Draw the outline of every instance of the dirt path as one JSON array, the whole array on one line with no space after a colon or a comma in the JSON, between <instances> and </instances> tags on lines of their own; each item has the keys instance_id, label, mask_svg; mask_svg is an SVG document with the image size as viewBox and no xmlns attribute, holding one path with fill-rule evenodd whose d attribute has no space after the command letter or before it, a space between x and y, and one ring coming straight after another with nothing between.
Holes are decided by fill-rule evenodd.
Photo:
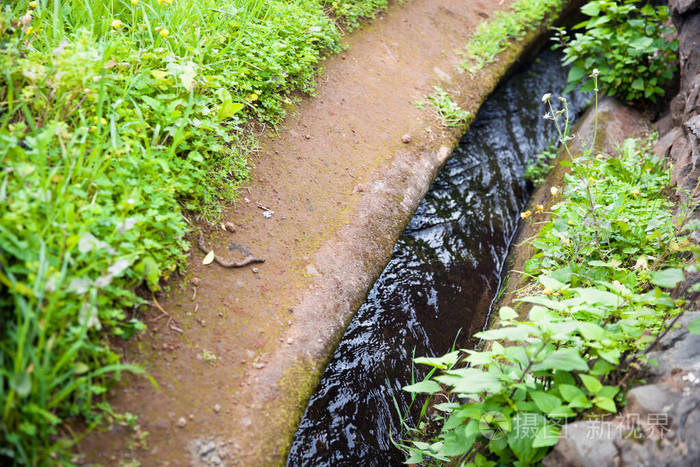
<instances>
[{"instance_id":1,"label":"dirt path","mask_svg":"<svg viewBox=\"0 0 700 467\"><path fill-rule=\"evenodd\" d=\"M532 35L474 78L458 72L459 51L479 23L511 2L488 0L412 0L393 8L347 39L348 51L328 59L314 99L304 99L276 134L267 131L245 197L225 218L238 227L234 235L220 230L206 236L219 255L230 257L230 243L241 245L267 262L239 269L225 269L215 264L202 265L203 252L193 246L187 279L170 283L170 293L158 300L174 319L169 325L157 309L149 310L148 333L124 349L127 360L142 362L161 387L156 391L143 379L129 378L113 397L116 408L139 414L142 430L149 432L146 449L127 444L124 428L90 438L82 447L90 459L110 465L119 459L139 459L143 465L255 465L281 464L297 424L329 354L367 291L388 260L395 241L464 128L445 131L429 109L419 110L411 103L423 99L437 83L450 91L461 105L473 113L525 47ZM404 133L412 136L409 144L402 143ZM200 281L195 293L191 279Z\"/></svg>"}]
</instances>

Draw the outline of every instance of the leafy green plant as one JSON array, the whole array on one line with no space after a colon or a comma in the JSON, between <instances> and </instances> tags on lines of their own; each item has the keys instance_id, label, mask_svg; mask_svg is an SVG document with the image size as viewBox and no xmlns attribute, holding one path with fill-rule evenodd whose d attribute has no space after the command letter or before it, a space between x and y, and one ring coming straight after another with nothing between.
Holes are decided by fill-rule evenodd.
<instances>
[{"instance_id":1,"label":"leafy green plant","mask_svg":"<svg viewBox=\"0 0 700 467\"><path fill-rule=\"evenodd\" d=\"M503 306L499 312L500 326L474 335L489 344L480 350L458 350L438 358L416 358L414 362L432 368L426 379L403 388L410 393L427 395L433 413L422 418L417 427L404 426L411 439L398 445L407 453L407 463L435 462L482 466L500 464L528 465L539 461L558 440L561 425L581 416L582 412L614 413L625 400L619 385L627 379L631 362L643 360L656 335L667 330L669 319L681 313L683 302L671 298L668 292L685 278L681 252L698 250L687 241L688 229L673 217L666 193L671 177L665 163L651 152L647 143L628 139L616 156L592 153L591 147L578 156L572 156L562 200L553 207L553 215L531 243L537 250L524 269L531 279L527 294L518 299L518 310ZM555 108L549 95L543 96L562 142L568 151L568 112L565 99L561 108ZM558 187L551 191L558 196Z\"/></svg>"},{"instance_id":2,"label":"leafy green plant","mask_svg":"<svg viewBox=\"0 0 700 467\"><path fill-rule=\"evenodd\" d=\"M475 73L489 63L493 62L498 54L507 48L510 41L520 39L527 32L541 26L545 19L553 20L561 10L565 2L561 0L518 0L511 5L510 11L499 11L488 21L481 23L471 38L464 51L465 60L460 65L462 70Z\"/></svg>"},{"instance_id":3,"label":"leafy green plant","mask_svg":"<svg viewBox=\"0 0 700 467\"><path fill-rule=\"evenodd\" d=\"M597 0L586 3L580 10L590 18L573 27L585 31L575 33L573 38L568 38L564 30L559 30L560 46L564 50L564 65L572 65L568 77L569 85L567 91L581 85L583 90L592 90L594 85L589 76L596 68L601 74L600 82L601 91L629 102L647 99L653 101L664 94L663 86L673 78L678 41L669 39L673 31L665 24L668 18L668 7L646 4L640 8L636 0Z\"/></svg>"},{"instance_id":4,"label":"leafy green plant","mask_svg":"<svg viewBox=\"0 0 700 467\"><path fill-rule=\"evenodd\" d=\"M427 96L427 100L431 103L436 113L445 127L454 127L467 122L472 117L470 112L463 109L457 104L455 103L447 92L438 86L433 86L433 93Z\"/></svg>"},{"instance_id":5,"label":"leafy green plant","mask_svg":"<svg viewBox=\"0 0 700 467\"><path fill-rule=\"evenodd\" d=\"M552 163L556 159L557 153L557 144L551 144L544 150L535 157L534 161L527 165L524 175L525 179L529 181L536 186L542 183L553 167Z\"/></svg>"}]
</instances>

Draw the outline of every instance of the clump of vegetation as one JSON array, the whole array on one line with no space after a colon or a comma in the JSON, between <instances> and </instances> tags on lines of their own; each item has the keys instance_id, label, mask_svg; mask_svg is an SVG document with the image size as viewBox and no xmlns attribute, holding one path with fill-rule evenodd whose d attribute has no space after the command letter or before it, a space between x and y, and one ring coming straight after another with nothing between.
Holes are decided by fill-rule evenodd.
<instances>
[{"instance_id":1,"label":"clump of vegetation","mask_svg":"<svg viewBox=\"0 0 700 467\"><path fill-rule=\"evenodd\" d=\"M558 440L561 425L580 417L583 412L614 413L625 401L620 386L628 379L631 363L649 362L645 355L658 335L670 327L669 320L683 312L684 301L672 299L668 292L684 279L684 270L698 267L683 262L685 253L698 250L686 238L695 227L686 225L686 218L674 218L667 196L671 175L664 161L652 153L648 142L627 139L617 155L593 154L591 150L572 158L563 193L553 186L552 195L564 194L553 208L552 216L532 242L537 251L524 267L532 281L528 289L531 293L518 299L520 311L504 306L499 312L500 326L474 335L490 344L486 349L454 351L440 358L416 358L415 362L433 368L426 379L403 388L414 395L427 394L422 413L431 405L432 420L422 419L417 427L405 427L413 439L401 446L408 455L407 463L459 461L460 465L528 465L539 461ZM544 97L566 150L568 135L559 124L567 109L554 109L549 95Z\"/></svg>"},{"instance_id":2,"label":"clump of vegetation","mask_svg":"<svg viewBox=\"0 0 700 467\"><path fill-rule=\"evenodd\" d=\"M498 11L491 20L481 23L471 38L464 52L465 60L461 65L462 70L475 73L488 64L493 62L498 54L507 48L510 42L521 38L529 31L541 26L545 19L554 19L565 3L563 0L518 0L511 5L509 11Z\"/></svg>"},{"instance_id":3,"label":"clump of vegetation","mask_svg":"<svg viewBox=\"0 0 700 467\"><path fill-rule=\"evenodd\" d=\"M527 165L524 175L525 179L531 182L535 186L536 186L542 183L553 168L553 163L557 156L557 144L550 144L547 148L540 153L536 155L534 161Z\"/></svg>"},{"instance_id":4,"label":"clump of vegetation","mask_svg":"<svg viewBox=\"0 0 700 467\"><path fill-rule=\"evenodd\" d=\"M362 20L373 18L377 12L386 9L389 0L322 0L324 4L331 6L336 15L340 17L349 30L353 30L359 26Z\"/></svg>"},{"instance_id":5,"label":"clump of vegetation","mask_svg":"<svg viewBox=\"0 0 700 467\"><path fill-rule=\"evenodd\" d=\"M0 293L0 435L0 459L35 465L53 455L59 462L68 444L59 428L66 417L81 416L90 426L100 418L95 405L119 371L138 369L119 364L119 356L108 348L107 336L127 338L144 327L132 312L145 301L133 292L143 282L151 292L185 260L187 224L184 209L212 221L218 218L222 204L235 199L238 185L247 177L247 155L257 144L246 128L253 120L273 125L281 119L291 91L313 92L313 76L324 53L340 50L340 31L325 13L323 0L181 0L77 1L21 0L0 5ZM334 2L341 20L348 2Z\"/></svg>"},{"instance_id":6,"label":"clump of vegetation","mask_svg":"<svg viewBox=\"0 0 700 467\"><path fill-rule=\"evenodd\" d=\"M432 105L436 113L445 127L454 127L466 123L471 117L471 113L463 109L456 103L452 99L449 94L445 90L438 86L433 86L433 93L426 98Z\"/></svg>"},{"instance_id":7,"label":"clump of vegetation","mask_svg":"<svg viewBox=\"0 0 700 467\"><path fill-rule=\"evenodd\" d=\"M573 27L585 31L575 33L574 38L568 38L564 30L559 30L560 44L565 56L563 61L564 65L572 65L568 76L569 86L565 92L580 85L584 91L593 90L594 83L589 77L595 68L602 74L599 83L603 92L629 102L644 100L654 101L664 94L663 86L673 78L678 39L669 40L673 30L666 25L668 18L668 6L654 6L647 4L640 8L636 0L597 0L586 3L580 10L590 18Z\"/></svg>"}]
</instances>

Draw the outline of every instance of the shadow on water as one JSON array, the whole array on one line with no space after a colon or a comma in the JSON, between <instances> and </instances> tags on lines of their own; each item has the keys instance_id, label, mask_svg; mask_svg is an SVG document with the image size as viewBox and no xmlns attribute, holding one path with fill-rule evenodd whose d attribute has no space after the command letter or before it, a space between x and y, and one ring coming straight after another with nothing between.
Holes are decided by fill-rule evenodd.
<instances>
[{"instance_id":1,"label":"shadow on water","mask_svg":"<svg viewBox=\"0 0 700 467\"><path fill-rule=\"evenodd\" d=\"M559 96L566 84L566 73L559 64L560 54L545 50L531 63L506 80L483 105L470 129L436 179L397 243L391 259L346 331L307 408L294 440L288 459L289 466L400 465L405 457L391 444L390 433L398 433L400 420L393 404L392 390L403 414L407 412L410 400L400 387L411 383L411 356L438 356L450 350L459 329L463 338L483 328L490 304L499 286L501 270L522 209L530 193L523 176L526 165L555 138L553 124L542 119L545 109L540 98L547 91ZM580 94L566 95L573 117L582 111L587 97ZM458 346L470 345L467 339L457 340Z\"/></svg>"}]
</instances>

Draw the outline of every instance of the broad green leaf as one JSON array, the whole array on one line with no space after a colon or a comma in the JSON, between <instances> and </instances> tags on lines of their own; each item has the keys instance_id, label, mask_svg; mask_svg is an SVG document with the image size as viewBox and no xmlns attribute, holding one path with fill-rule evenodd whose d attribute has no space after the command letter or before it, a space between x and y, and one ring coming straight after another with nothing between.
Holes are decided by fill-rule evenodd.
<instances>
[{"instance_id":1,"label":"broad green leaf","mask_svg":"<svg viewBox=\"0 0 700 467\"><path fill-rule=\"evenodd\" d=\"M548 414L553 410L561 406L562 402L559 398L551 394L541 391L534 391L529 393L535 404L543 413Z\"/></svg>"},{"instance_id":2,"label":"broad green leaf","mask_svg":"<svg viewBox=\"0 0 700 467\"><path fill-rule=\"evenodd\" d=\"M696 334L696 335L700 334L700 317L698 317L691 321L688 325L688 329L691 334Z\"/></svg>"},{"instance_id":3,"label":"broad green leaf","mask_svg":"<svg viewBox=\"0 0 700 467\"><path fill-rule=\"evenodd\" d=\"M579 295L579 297L589 304L598 304L617 307L622 305L624 301L622 298L612 293L594 288L576 288L574 289Z\"/></svg>"},{"instance_id":4,"label":"broad green leaf","mask_svg":"<svg viewBox=\"0 0 700 467\"><path fill-rule=\"evenodd\" d=\"M605 333L604 329L598 325L594 323L585 321L578 321L577 324L579 330L584 337L588 340L600 340Z\"/></svg>"},{"instance_id":5,"label":"broad green leaf","mask_svg":"<svg viewBox=\"0 0 700 467\"><path fill-rule=\"evenodd\" d=\"M421 393L433 394L442 390L442 387L437 382L430 380L426 380L410 385L404 386L403 390L408 392Z\"/></svg>"},{"instance_id":6,"label":"broad green leaf","mask_svg":"<svg viewBox=\"0 0 700 467\"><path fill-rule=\"evenodd\" d=\"M575 65L574 64L569 71L568 76L568 81L569 83L573 83L578 81L586 76L586 71L585 69Z\"/></svg>"},{"instance_id":7,"label":"broad green leaf","mask_svg":"<svg viewBox=\"0 0 700 467\"><path fill-rule=\"evenodd\" d=\"M559 391L562 396L567 402L571 402L576 398L582 396L586 397L582 390L577 387L573 385L565 384L560 384L558 387Z\"/></svg>"},{"instance_id":8,"label":"broad green leaf","mask_svg":"<svg viewBox=\"0 0 700 467\"><path fill-rule=\"evenodd\" d=\"M601 397L613 398L619 391L620 390L618 387L610 386L604 386L598 391L597 395Z\"/></svg>"},{"instance_id":9,"label":"broad green leaf","mask_svg":"<svg viewBox=\"0 0 700 467\"><path fill-rule=\"evenodd\" d=\"M636 78L636 79L632 81L631 86L633 89L640 90L644 90L644 80L641 78Z\"/></svg>"},{"instance_id":10,"label":"broad green leaf","mask_svg":"<svg viewBox=\"0 0 700 467\"><path fill-rule=\"evenodd\" d=\"M459 351L455 351L444 355L440 357L419 357L414 359L414 363L427 365L442 369L451 368L457 361L459 357Z\"/></svg>"},{"instance_id":11,"label":"broad green leaf","mask_svg":"<svg viewBox=\"0 0 700 467\"><path fill-rule=\"evenodd\" d=\"M636 49L641 50L646 49L652 45L654 40L650 37L640 37L630 42L630 46Z\"/></svg>"},{"instance_id":12,"label":"broad green leaf","mask_svg":"<svg viewBox=\"0 0 700 467\"><path fill-rule=\"evenodd\" d=\"M546 357L543 361L532 366L532 371L537 371L553 369L567 371L588 371L588 364L583 360L575 349L571 348L563 348L556 351Z\"/></svg>"},{"instance_id":13,"label":"broad green leaf","mask_svg":"<svg viewBox=\"0 0 700 467\"><path fill-rule=\"evenodd\" d=\"M597 406L603 409L613 413L617 412L616 404L611 398L599 396L593 399L593 403Z\"/></svg>"},{"instance_id":14,"label":"broad green leaf","mask_svg":"<svg viewBox=\"0 0 700 467\"><path fill-rule=\"evenodd\" d=\"M517 318L518 317L518 313L513 310L512 308L506 306L499 308L499 316L501 320L512 320Z\"/></svg>"},{"instance_id":15,"label":"broad green leaf","mask_svg":"<svg viewBox=\"0 0 700 467\"><path fill-rule=\"evenodd\" d=\"M652 272L651 283L654 285L664 288L672 289L676 287L676 285L684 280L683 270L678 268L671 268L663 270Z\"/></svg>"},{"instance_id":16,"label":"broad green leaf","mask_svg":"<svg viewBox=\"0 0 700 467\"><path fill-rule=\"evenodd\" d=\"M581 7L581 12L588 16L592 16L593 17L598 16L600 12L600 8L598 4L595 2L590 2Z\"/></svg>"},{"instance_id":17,"label":"broad green leaf","mask_svg":"<svg viewBox=\"0 0 700 467\"><path fill-rule=\"evenodd\" d=\"M475 334L475 337L487 340L508 340L517 342L526 340L536 329L523 325L519 325L517 326L512 326L489 330L480 332Z\"/></svg>"},{"instance_id":18,"label":"broad green leaf","mask_svg":"<svg viewBox=\"0 0 700 467\"><path fill-rule=\"evenodd\" d=\"M439 376L435 378L439 382L449 386L453 387L453 392L468 394L474 394L482 392L498 393L502 388L502 384L498 378L491 374L474 368L461 369L448 371L445 375Z\"/></svg>"},{"instance_id":19,"label":"broad green leaf","mask_svg":"<svg viewBox=\"0 0 700 467\"><path fill-rule=\"evenodd\" d=\"M543 275L538 278L538 280L543 286L552 290L553 291L557 291L567 286L563 283L552 277Z\"/></svg>"},{"instance_id":20,"label":"broad green leaf","mask_svg":"<svg viewBox=\"0 0 700 467\"><path fill-rule=\"evenodd\" d=\"M596 394L601 390L603 386L598 379L592 376L584 374L580 374L579 376L584 385L591 393Z\"/></svg>"},{"instance_id":21,"label":"broad green leaf","mask_svg":"<svg viewBox=\"0 0 700 467\"><path fill-rule=\"evenodd\" d=\"M532 463L539 453L539 448L534 447L533 443L536 435L547 422L543 415L535 413L519 413L513 420L513 425L512 429L508 434L507 441L509 446L522 464L526 465Z\"/></svg>"},{"instance_id":22,"label":"broad green leaf","mask_svg":"<svg viewBox=\"0 0 700 467\"><path fill-rule=\"evenodd\" d=\"M240 111L244 108L244 104L230 101L224 101L219 108L218 114L219 120L225 120L231 117Z\"/></svg>"},{"instance_id":23,"label":"broad green leaf","mask_svg":"<svg viewBox=\"0 0 700 467\"><path fill-rule=\"evenodd\" d=\"M535 448L552 446L558 443L561 431L559 427L550 423L547 423L541 427L535 436L532 446Z\"/></svg>"}]
</instances>

